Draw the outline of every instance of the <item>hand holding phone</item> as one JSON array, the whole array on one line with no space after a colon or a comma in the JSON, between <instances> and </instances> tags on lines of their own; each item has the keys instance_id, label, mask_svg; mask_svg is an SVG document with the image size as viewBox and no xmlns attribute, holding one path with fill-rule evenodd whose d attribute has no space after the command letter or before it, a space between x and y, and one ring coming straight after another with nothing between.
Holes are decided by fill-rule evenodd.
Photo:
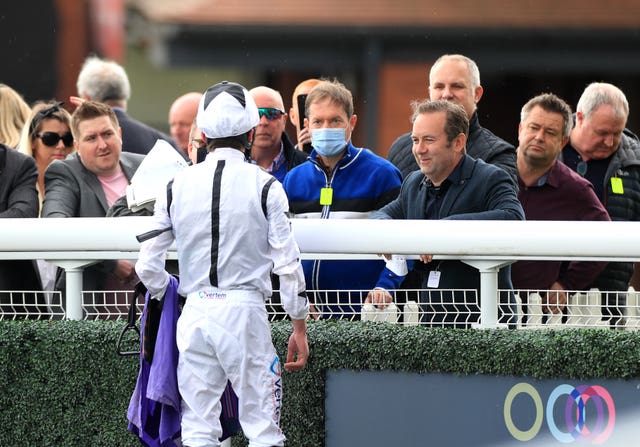
<instances>
[{"instance_id":1,"label":"hand holding phone","mask_svg":"<svg viewBox=\"0 0 640 447\"><path fill-rule=\"evenodd\" d=\"M306 116L306 110L305 105L308 94L299 94L296 99L297 99L298 115L299 126L298 139L301 131L305 128L304 124L304 120ZM312 149L311 143L304 143L302 148L305 152L310 153Z\"/></svg>"}]
</instances>

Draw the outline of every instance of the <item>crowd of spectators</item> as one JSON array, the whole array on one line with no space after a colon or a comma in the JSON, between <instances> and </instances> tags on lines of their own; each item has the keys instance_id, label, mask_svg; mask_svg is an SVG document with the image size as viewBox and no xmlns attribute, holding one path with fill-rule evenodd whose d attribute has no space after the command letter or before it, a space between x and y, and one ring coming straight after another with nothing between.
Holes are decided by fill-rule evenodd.
<instances>
[{"instance_id":1,"label":"crowd of spectators","mask_svg":"<svg viewBox=\"0 0 640 447\"><path fill-rule=\"evenodd\" d=\"M447 53L436 60L430 69L425 101L415 101L410 129L400 129L385 159L378 155L383 148L359 148L351 137L358 120L351 91L337 80L309 78L296 86L288 108L280 93L266 85L249 90L258 108L260 120L245 156L281 182L287 195L291 218L591 220L640 220L640 141L626 126L630 108L623 92L612 84L594 83L586 87L575 109L551 92L535 96L521 108L517 148L479 124L478 104L485 93L477 64L466 56ZM0 84L0 217L102 217L114 214L113 206L127 207L127 187L144 157L160 139L172 146L189 165L204 159L206 141L195 120L203 93L189 91L175 99L168 111L169 136L127 115L131 89L125 68L112 61L89 56L77 76L77 97L38 101L30 107L12 87ZM323 317L348 314L357 319L362 304L373 303L380 310L395 300L395 289L479 289L479 272L462 262L437 260L424 252L413 262L389 255L378 261L304 261L307 290L332 290L334 293L311 296L312 316ZM540 290L545 314L565 314L569 293L596 287L603 291L602 312L614 327L623 317L620 311L635 268L632 263L521 261L500 270L501 307L507 324L514 313L514 289ZM0 261L0 290L64 291L64 276L53 264L37 261ZM478 320L464 315L478 313L454 292L438 294L414 292L423 315L422 324L467 327ZM103 261L84 270L85 290L129 290L138 279L131 261ZM358 302L341 291L364 290ZM291 138L284 129L289 119L297 132ZM526 315L527 296L520 295Z\"/></svg>"}]
</instances>

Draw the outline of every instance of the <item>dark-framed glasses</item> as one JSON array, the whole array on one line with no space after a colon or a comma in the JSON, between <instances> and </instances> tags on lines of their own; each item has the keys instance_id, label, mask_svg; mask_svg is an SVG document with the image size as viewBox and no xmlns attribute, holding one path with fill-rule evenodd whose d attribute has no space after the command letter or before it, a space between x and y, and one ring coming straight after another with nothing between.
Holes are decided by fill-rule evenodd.
<instances>
[{"instance_id":1,"label":"dark-framed glasses","mask_svg":"<svg viewBox=\"0 0 640 447\"><path fill-rule=\"evenodd\" d=\"M191 138L192 146L196 148L196 149L201 148L206 146L206 142L204 140L197 138Z\"/></svg>"},{"instance_id":2,"label":"dark-framed glasses","mask_svg":"<svg viewBox=\"0 0 640 447\"><path fill-rule=\"evenodd\" d=\"M44 133L34 135L41 139L44 145L52 147L56 146L61 139L65 147L72 147L74 139L71 132L66 132L65 134L61 135L55 132L42 132Z\"/></svg>"},{"instance_id":3,"label":"dark-framed glasses","mask_svg":"<svg viewBox=\"0 0 640 447\"><path fill-rule=\"evenodd\" d=\"M276 108L258 108L259 116L260 118L265 117L270 121L276 120L286 113L285 112Z\"/></svg>"}]
</instances>

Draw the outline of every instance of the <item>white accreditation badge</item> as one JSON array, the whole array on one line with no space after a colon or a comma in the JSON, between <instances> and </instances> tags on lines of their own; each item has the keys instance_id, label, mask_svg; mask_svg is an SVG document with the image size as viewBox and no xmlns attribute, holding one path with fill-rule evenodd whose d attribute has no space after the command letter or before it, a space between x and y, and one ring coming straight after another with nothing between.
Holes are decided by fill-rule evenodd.
<instances>
[{"instance_id":1,"label":"white accreditation badge","mask_svg":"<svg viewBox=\"0 0 640 447\"><path fill-rule=\"evenodd\" d=\"M437 288L439 285L441 275L440 271L435 270L429 272L427 287L432 288Z\"/></svg>"}]
</instances>

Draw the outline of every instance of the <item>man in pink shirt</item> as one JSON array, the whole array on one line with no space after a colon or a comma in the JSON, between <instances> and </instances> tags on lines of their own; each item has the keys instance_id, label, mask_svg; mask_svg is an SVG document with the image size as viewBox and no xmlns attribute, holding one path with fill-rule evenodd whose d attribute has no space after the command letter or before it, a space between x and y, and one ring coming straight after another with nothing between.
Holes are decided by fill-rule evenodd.
<instances>
[{"instance_id":1,"label":"man in pink shirt","mask_svg":"<svg viewBox=\"0 0 640 447\"><path fill-rule=\"evenodd\" d=\"M121 130L113 110L107 105L92 101L85 101L73 112L71 125L76 151L64 160L56 160L50 164L45 173L45 198L42 209L42 217L105 217L107 210L117 199L125 194L125 189L144 156L137 154L122 152ZM120 286L119 289L128 289L137 281L133 264L127 260L101 262L85 269L83 281L85 290L105 290L105 286Z\"/></svg>"}]
</instances>

